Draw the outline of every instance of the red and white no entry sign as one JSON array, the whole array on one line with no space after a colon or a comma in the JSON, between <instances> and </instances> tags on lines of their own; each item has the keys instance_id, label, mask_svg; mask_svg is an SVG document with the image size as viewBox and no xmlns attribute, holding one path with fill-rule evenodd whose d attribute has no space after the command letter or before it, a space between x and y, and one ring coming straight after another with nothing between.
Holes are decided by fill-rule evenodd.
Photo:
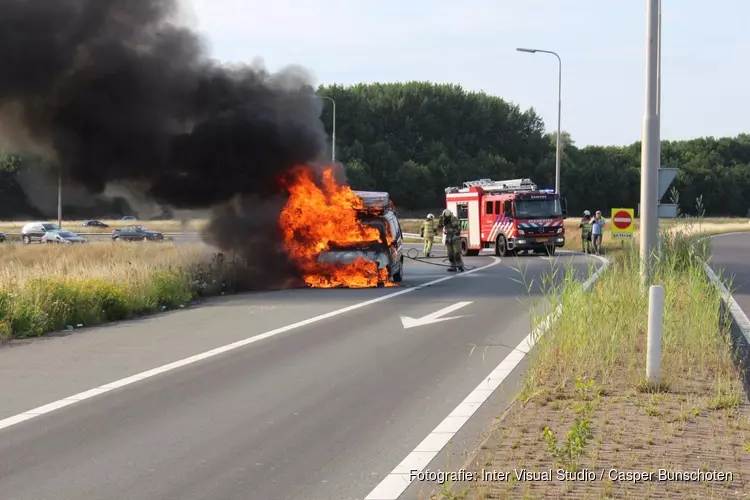
<instances>
[{"instance_id":1,"label":"red and white no entry sign","mask_svg":"<svg viewBox=\"0 0 750 500\"><path fill-rule=\"evenodd\" d=\"M619 229L627 229L632 223L632 219L629 213L621 210L615 213L613 218L613 222L615 226Z\"/></svg>"}]
</instances>

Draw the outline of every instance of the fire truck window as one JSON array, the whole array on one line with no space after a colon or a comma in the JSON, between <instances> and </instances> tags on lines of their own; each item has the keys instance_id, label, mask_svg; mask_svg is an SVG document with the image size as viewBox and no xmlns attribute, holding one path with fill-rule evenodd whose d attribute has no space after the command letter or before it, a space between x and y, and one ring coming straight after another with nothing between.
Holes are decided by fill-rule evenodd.
<instances>
[{"instance_id":1,"label":"fire truck window","mask_svg":"<svg viewBox=\"0 0 750 500\"><path fill-rule=\"evenodd\" d=\"M468 217L468 205L459 205L457 208L458 213L457 216L460 219L467 219Z\"/></svg>"},{"instance_id":2,"label":"fire truck window","mask_svg":"<svg viewBox=\"0 0 750 500\"><path fill-rule=\"evenodd\" d=\"M495 214L500 214L501 212L501 202L499 201L495 201Z\"/></svg>"},{"instance_id":3,"label":"fire truck window","mask_svg":"<svg viewBox=\"0 0 750 500\"><path fill-rule=\"evenodd\" d=\"M508 217L512 217L512 211L511 202L510 200L506 200L505 202L504 200L503 213Z\"/></svg>"},{"instance_id":4,"label":"fire truck window","mask_svg":"<svg viewBox=\"0 0 750 500\"><path fill-rule=\"evenodd\" d=\"M488 201L487 203L486 201L486 214L488 215L492 215L493 213L493 203L492 201Z\"/></svg>"}]
</instances>

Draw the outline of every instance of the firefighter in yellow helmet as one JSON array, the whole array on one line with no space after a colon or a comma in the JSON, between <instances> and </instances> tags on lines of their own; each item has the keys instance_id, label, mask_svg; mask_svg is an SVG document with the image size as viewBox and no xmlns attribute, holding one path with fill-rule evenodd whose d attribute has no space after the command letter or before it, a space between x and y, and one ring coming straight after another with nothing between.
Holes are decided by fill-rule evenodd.
<instances>
[{"instance_id":1,"label":"firefighter in yellow helmet","mask_svg":"<svg viewBox=\"0 0 750 500\"><path fill-rule=\"evenodd\" d=\"M437 229L436 222L434 215L430 213L427 216L420 229L420 234L424 240L424 254L428 259L431 255L431 251L433 246L435 233Z\"/></svg>"},{"instance_id":2,"label":"firefighter in yellow helmet","mask_svg":"<svg viewBox=\"0 0 750 500\"><path fill-rule=\"evenodd\" d=\"M445 209L438 220L438 228L444 228L446 236L445 243L450 263L449 272L461 272L465 271L461 254L460 221L449 209Z\"/></svg>"}]
</instances>

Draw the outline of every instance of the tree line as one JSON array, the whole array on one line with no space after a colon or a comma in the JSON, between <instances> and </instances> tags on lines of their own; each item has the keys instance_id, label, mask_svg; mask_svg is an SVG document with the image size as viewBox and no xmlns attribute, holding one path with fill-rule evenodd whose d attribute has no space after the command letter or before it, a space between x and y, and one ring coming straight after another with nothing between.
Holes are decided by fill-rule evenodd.
<instances>
[{"instance_id":1,"label":"tree line","mask_svg":"<svg viewBox=\"0 0 750 500\"><path fill-rule=\"evenodd\" d=\"M500 98L479 92L467 92L458 85L410 82L387 84L361 84L347 87L336 85L319 87L319 94L336 101L337 159L346 165L350 183L355 189L389 190L398 206L408 211L444 207L444 188L479 178L507 179L524 177L533 179L540 187L554 188L556 133L546 134L544 124L533 108L525 110ZM703 138L686 141L662 141L662 166L679 168L678 175L662 201L669 204L677 199L681 213L696 214L696 198L701 197L706 216L747 216L750 209L750 135L743 134L732 138ZM626 147L606 146L577 147L568 133L562 132L561 189L571 214L600 209L605 213L616 207L636 208L640 197L640 141ZM327 99L322 118L330 134L332 123L332 106Z\"/></svg>"},{"instance_id":2,"label":"tree line","mask_svg":"<svg viewBox=\"0 0 750 500\"><path fill-rule=\"evenodd\" d=\"M555 133L545 133L545 125L533 108L524 110L517 105L481 92L468 92L458 85L410 82L400 83L320 86L319 96L334 99L336 106L336 160L345 164L349 183L355 189L389 191L399 209L411 213L444 207L444 188L470 180L484 178L503 179L529 177L542 187L554 188ZM668 203L677 192L681 213L695 214L697 198L701 197L706 216L747 216L750 209L750 134L742 134L736 137L714 138L662 142L662 166L679 168L678 174L663 202ZM608 146L577 147L568 133L562 132L561 190L572 216L586 209L607 212L614 207L637 207L640 191L640 142L624 147ZM38 204L31 203L19 182L19 174L23 168L33 168L37 160L0 153L0 219L54 215L39 212ZM122 200L101 201L92 206L66 208L66 214L84 217L118 216L131 211ZM332 104L325 98L322 120L330 135L332 131Z\"/></svg>"}]
</instances>

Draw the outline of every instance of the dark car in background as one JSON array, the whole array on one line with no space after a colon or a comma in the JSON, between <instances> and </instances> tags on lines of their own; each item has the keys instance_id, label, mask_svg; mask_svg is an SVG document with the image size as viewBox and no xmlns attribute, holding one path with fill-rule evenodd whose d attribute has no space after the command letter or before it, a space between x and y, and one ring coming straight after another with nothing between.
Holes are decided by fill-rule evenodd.
<instances>
[{"instance_id":1,"label":"dark car in background","mask_svg":"<svg viewBox=\"0 0 750 500\"><path fill-rule=\"evenodd\" d=\"M47 232L60 230L60 227L56 224L45 222L31 222L24 225L21 230L22 240L24 244L29 244L34 241L41 241L43 237Z\"/></svg>"},{"instance_id":2,"label":"dark car in background","mask_svg":"<svg viewBox=\"0 0 750 500\"><path fill-rule=\"evenodd\" d=\"M82 222L82 227L94 227L107 228L110 226L109 225L98 220L86 220Z\"/></svg>"},{"instance_id":3,"label":"dark car in background","mask_svg":"<svg viewBox=\"0 0 750 500\"><path fill-rule=\"evenodd\" d=\"M159 241L164 239L163 233L151 230L143 226L137 225L132 226L127 226L120 229L116 229L112 231L112 241Z\"/></svg>"},{"instance_id":4,"label":"dark car in background","mask_svg":"<svg viewBox=\"0 0 750 500\"><path fill-rule=\"evenodd\" d=\"M2 232L0 232L0 243L5 242L6 238L6 234Z\"/></svg>"},{"instance_id":5,"label":"dark car in background","mask_svg":"<svg viewBox=\"0 0 750 500\"><path fill-rule=\"evenodd\" d=\"M42 238L40 242L49 244L53 243L64 244L85 243L87 240L79 235L70 231L61 229L61 230L48 231Z\"/></svg>"}]
</instances>

